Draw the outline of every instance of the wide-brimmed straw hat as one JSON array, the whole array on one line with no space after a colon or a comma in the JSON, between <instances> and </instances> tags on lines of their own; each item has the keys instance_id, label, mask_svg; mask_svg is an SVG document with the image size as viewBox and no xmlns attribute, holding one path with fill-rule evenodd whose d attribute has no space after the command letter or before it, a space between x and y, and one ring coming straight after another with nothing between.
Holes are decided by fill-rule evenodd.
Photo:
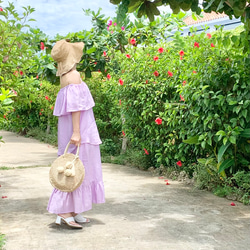
<instances>
[{"instance_id":1,"label":"wide-brimmed straw hat","mask_svg":"<svg viewBox=\"0 0 250 250\"><path fill-rule=\"evenodd\" d=\"M57 71L56 76L61 76L66 73L70 71L75 65L75 64L79 63L83 54L84 42L70 43L65 40L59 40L53 47L51 53L52 58L57 62Z\"/></svg>"}]
</instances>

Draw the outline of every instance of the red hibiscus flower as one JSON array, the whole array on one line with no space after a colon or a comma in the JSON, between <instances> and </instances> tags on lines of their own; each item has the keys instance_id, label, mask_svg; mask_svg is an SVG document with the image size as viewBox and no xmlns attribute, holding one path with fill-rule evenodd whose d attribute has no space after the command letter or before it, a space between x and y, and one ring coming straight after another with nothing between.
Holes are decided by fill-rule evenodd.
<instances>
[{"instance_id":1,"label":"red hibiscus flower","mask_svg":"<svg viewBox=\"0 0 250 250\"><path fill-rule=\"evenodd\" d=\"M128 58L130 58L132 57L128 54L126 54L127 59Z\"/></svg>"},{"instance_id":2,"label":"red hibiscus flower","mask_svg":"<svg viewBox=\"0 0 250 250\"><path fill-rule=\"evenodd\" d=\"M181 101L185 101L184 97L181 95L180 94Z\"/></svg>"},{"instance_id":3,"label":"red hibiscus flower","mask_svg":"<svg viewBox=\"0 0 250 250\"><path fill-rule=\"evenodd\" d=\"M157 125L161 125L162 123L162 119L161 118L157 118L156 120L155 118L155 122Z\"/></svg>"},{"instance_id":4,"label":"red hibiscus flower","mask_svg":"<svg viewBox=\"0 0 250 250\"><path fill-rule=\"evenodd\" d=\"M212 37L210 33L208 33L206 34L209 39Z\"/></svg>"},{"instance_id":5,"label":"red hibiscus flower","mask_svg":"<svg viewBox=\"0 0 250 250\"><path fill-rule=\"evenodd\" d=\"M158 56L154 56L153 59L155 61L156 61L160 58Z\"/></svg>"},{"instance_id":6,"label":"red hibiscus flower","mask_svg":"<svg viewBox=\"0 0 250 250\"><path fill-rule=\"evenodd\" d=\"M42 41L40 44L40 49L43 50L45 49L44 43Z\"/></svg>"},{"instance_id":7,"label":"red hibiscus flower","mask_svg":"<svg viewBox=\"0 0 250 250\"><path fill-rule=\"evenodd\" d=\"M103 53L103 56L106 56L107 54L105 50Z\"/></svg>"},{"instance_id":8,"label":"red hibiscus flower","mask_svg":"<svg viewBox=\"0 0 250 250\"><path fill-rule=\"evenodd\" d=\"M182 162L180 161L179 160L176 164L180 167L182 166Z\"/></svg>"},{"instance_id":9,"label":"red hibiscus flower","mask_svg":"<svg viewBox=\"0 0 250 250\"><path fill-rule=\"evenodd\" d=\"M0 6L0 11L4 11L3 10Z\"/></svg>"},{"instance_id":10,"label":"red hibiscus flower","mask_svg":"<svg viewBox=\"0 0 250 250\"><path fill-rule=\"evenodd\" d=\"M164 51L164 50L161 46L158 50L159 53L163 53Z\"/></svg>"},{"instance_id":11,"label":"red hibiscus flower","mask_svg":"<svg viewBox=\"0 0 250 250\"><path fill-rule=\"evenodd\" d=\"M197 73L194 69L193 73L196 74Z\"/></svg>"},{"instance_id":12,"label":"red hibiscus flower","mask_svg":"<svg viewBox=\"0 0 250 250\"><path fill-rule=\"evenodd\" d=\"M236 206L234 202L233 203L232 201L231 206Z\"/></svg>"},{"instance_id":13,"label":"red hibiscus flower","mask_svg":"<svg viewBox=\"0 0 250 250\"><path fill-rule=\"evenodd\" d=\"M212 43L211 42L211 47L215 47L216 46Z\"/></svg>"},{"instance_id":14,"label":"red hibiscus flower","mask_svg":"<svg viewBox=\"0 0 250 250\"><path fill-rule=\"evenodd\" d=\"M23 71L21 71L19 72L22 77L24 73L23 72Z\"/></svg>"},{"instance_id":15,"label":"red hibiscus flower","mask_svg":"<svg viewBox=\"0 0 250 250\"><path fill-rule=\"evenodd\" d=\"M119 105L121 105L121 98L119 101Z\"/></svg>"},{"instance_id":16,"label":"red hibiscus flower","mask_svg":"<svg viewBox=\"0 0 250 250\"><path fill-rule=\"evenodd\" d=\"M148 155L149 155L149 154L146 148L144 148L145 154Z\"/></svg>"},{"instance_id":17,"label":"red hibiscus flower","mask_svg":"<svg viewBox=\"0 0 250 250\"><path fill-rule=\"evenodd\" d=\"M40 77L37 75L36 78L37 79Z\"/></svg>"},{"instance_id":18,"label":"red hibiscus flower","mask_svg":"<svg viewBox=\"0 0 250 250\"><path fill-rule=\"evenodd\" d=\"M47 96L44 97L46 98L44 99L49 100L49 97Z\"/></svg>"},{"instance_id":19,"label":"red hibiscus flower","mask_svg":"<svg viewBox=\"0 0 250 250\"><path fill-rule=\"evenodd\" d=\"M186 81L184 80L182 84L184 87L186 85Z\"/></svg>"},{"instance_id":20,"label":"red hibiscus flower","mask_svg":"<svg viewBox=\"0 0 250 250\"><path fill-rule=\"evenodd\" d=\"M107 74L107 78L110 79L111 79L111 75L109 74Z\"/></svg>"},{"instance_id":21,"label":"red hibiscus flower","mask_svg":"<svg viewBox=\"0 0 250 250\"><path fill-rule=\"evenodd\" d=\"M183 58L184 57L180 56L180 60L183 60Z\"/></svg>"},{"instance_id":22,"label":"red hibiscus flower","mask_svg":"<svg viewBox=\"0 0 250 250\"><path fill-rule=\"evenodd\" d=\"M199 44L200 43L196 42L194 43L194 47L195 47L199 48Z\"/></svg>"},{"instance_id":23,"label":"red hibiscus flower","mask_svg":"<svg viewBox=\"0 0 250 250\"><path fill-rule=\"evenodd\" d=\"M147 79L145 83L148 84L148 80Z\"/></svg>"},{"instance_id":24,"label":"red hibiscus flower","mask_svg":"<svg viewBox=\"0 0 250 250\"><path fill-rule=\"evenodd\" d=\"M174 76L172 75L174 74L170 71L167 72L170 77Z\"/></svg>"},{"instance_id":25,"label":"red hibiscus flower","mask_svg":"<svg viewBox=\"0 0 250 250\"><path fill-rule=\"evenodd\" d=\"M180 56L184 56L184 51L182 49L179 53Z\"/></svg>"},{"instance_id":26,"label":"red hibiscus flower","mask_svg":"<svg viewBox=\"0 0 250 250\"><path fill-rule=\"evenodd\" d=\"M122 132L123 136L125 136L125 132L123 130Z\"/></svg>"},{"instance_id":27,"label":"red hibiscus flower","mask_svg":"<svg viewBox=\"0 0 250 250\"><path fill-rule=\"evenodd\" d=\"M154 74L157 78L159 76L159 72L157 71L155 71Z\"/></svg>"},{"instance_id":28,"label":"red hibiscus flower","mask_svg":"<svg viewBox=\"0 0 250 250\"><path fill-rule=\"evenodd\" d=\"M42 114L40 111L39 113L40 117Z\"/></svg>"},{"instance_id":29,"label":"red hibiscus flower","mask_svg":"<svg viewBox=\"0 0 250 250\"><path fill-rule=\"evenodd\" d=\"M53 108L55 107L51 106L51 110L55 109Z\"/></svg>"},{"instance_id":30,"label":"red hibiscus flower","mask_svg":"<svg viewBox=\"0 0 250 250\"><path fill-rule=\"evenodd\" d=\"M120 85L123 85L123 81L124 82L120 77L119 81Z\"/></svg>"},{"instance_id":31,"label":"red hibiscus flower","mask_svg":"<svg viewBox=\"0 0 250 250\"><path fill-rule=\"evenodd\" d=\"M131 44L134 45L136 44L136 41L133 37L130 41Z\"/></svg>"}]
</instances>

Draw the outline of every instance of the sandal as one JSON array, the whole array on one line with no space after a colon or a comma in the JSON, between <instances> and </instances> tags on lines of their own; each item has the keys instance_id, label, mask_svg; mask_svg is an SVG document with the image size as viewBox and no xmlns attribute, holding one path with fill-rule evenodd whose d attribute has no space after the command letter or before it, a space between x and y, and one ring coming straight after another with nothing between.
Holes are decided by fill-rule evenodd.
<instances>
[{"instance_id":1,"label":"sandal","mask_svg":"<svg viewBox=\"0 0 250 250\"><path fill-rule=\"evenodd\" d=\"M80 223L90 223L90 220L87 218L86 218L79 214L78 214L75 216L74 217L75 222Z\"/></svg>"},{"instance_id":2,"label":"sandal","mask_svg":"<svg viewBox=\"0 0 250 250\"><path fill-rule=\"evenodd\" d=\"M62 225L61 224L62 221L68 225L69 227L78 229L82 229L82 226L78 224L72 224L69 222L75 222L74 218L72 217L64 218L58 215L55 223L58 225Z\"/></svg>"}]
</instances>

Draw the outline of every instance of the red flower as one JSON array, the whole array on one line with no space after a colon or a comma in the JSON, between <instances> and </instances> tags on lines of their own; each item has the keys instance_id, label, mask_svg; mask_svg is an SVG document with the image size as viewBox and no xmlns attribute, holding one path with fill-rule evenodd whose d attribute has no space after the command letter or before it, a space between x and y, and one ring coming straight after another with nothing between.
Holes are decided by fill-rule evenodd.
<instances>
[{"instance_id":1,"label":"red flower","mask_svg":"<svg viewBox=\"0 0 250 250\"><path fill-rule=\"evenodd\" d=\"M207 33L207 37L210 39L212 37L210 33Z\"/></svg>"},{"instance_id":2,"label":"red flower","mask_svg":"<svg viewBox=\"0 0 250 250\"><path fill-rule=\"evenodd\" d=\"M5 118L3 119L6 119L6 115L2 116Z\"/></svg>"},{"instance_id":3,"label":"red flower","mask_svg":"<svg viewBox=\"0 0 250 250\"><path fill-rule=\"evenodd\" d=\"M136 41L133 37L130 41L131 44L134 45L135 45Z\"/></svg>"},{"instance_id":4,"label":"red flower","mask_svg":"<svg viewBox=\"0 0 250 250\"><path fill-rule=\"evenodd\" d=\"M153 59L155 61L156 61L160 58L158 56L154 56Z\"/></svg>"},{"instance_id":5,"label":"red flower","mask_svg":"<svg viewBox=\"0 0 250 250\"><path fill-rule=\"evenodd\" d=\"M121 105L121 98L119 101L119 105Z\"/></svg>"},{"instance_id":6,"label":"red flower","mask_svg":"<svg viewBox=\"0 0 250 250\"><path fill-rule=\"evenodd\" d=\"M147 79L145 83L148 84L148 80Z\"/></svg>"},{"instance_id":7,"label":"red flower","mask_svg":"<svg viewBox=\"0 0 250 250\"><path fill-rule=\"evenodd\" d=\"M212 43L211 42L211 47L215 47L216 46Z\"/></svg>"},{"instance_id":8,"label":"red flower","mask_svg":"<svg viewBox=\"0 0 250 250\"><path fill-rule=\"evenodd\" d=\"M37 79L40 77L37 75L36 78Z\"/></svg>"},{"instance_id":9,"label":"red flower","mask_svg":"<svg viewBox=\"0 0 250 250\"><path fill-rule=\"evenodd\" d=\"M44 109L41 109L41 111L44 111Z\"/></svg>"},{"instance_id":10,"label":"red flower","mask_svg":"<svg viewBox=\"0 0 250 250\"><path fill-rule=\"evenodd\" d=\"M23 71L21 71L19 72L21 76L24 74Z\"/></svg>"},{"instance_id":11,"label":"red flower","mask_svg":"<svg viewBox=\"0 0 250 250\"><path fill-rule=\"evenodd\" d=\"M166 182L166 185L170 185L170 183L168 182Z\"/></svg>"},{"instance_id":12,"label":"red flower","mask_svg":"<svg viewBox=\"0 0 250 250\"><path fill-rule=\"evenodd\" d=\"M182 162L180 161L179 160L176 164L180 167L182 166Z\"/></svg>"},{"instance_id":13,"label":"red flower","mask_svg":"<svg viewBox=\"0 0 250 250\"><path fill-rule=\"evenodd\" d=\"M120 85L123 85L123 81L124 80L120 79L119 80Z\"/></svg>"},{"instance_id":14,"label":"red flower","mask_svg":"<svg viewBox=\"0 0 250 250\"><path fill-rule=\"evenodd\" d=\"M174 76L173 75L173 73L169 71L167 72L170 77Z\"/></svg>"},{"instance_id":15,"label":"red flower","mask_svg":"<svg viewBox=\"0 0 250 250\"><path fill-rule=\"evenodd\" d=\"M229 61L229 58L226 58L225 61Z\"/></svg>"},{"instance_id":16,"label":"red flower","mask_svg":"<svg viewBox=\"0 0 250 250\"><path fill-rule=\"evenodd\" d=\"M181 95L180 94L181 101L185 101L184 97Z\"/></svg>"},{"instance_id":17,"label":"red flower","mask_svg":"<svg viewBox=\"0 0 250 250\"><path fill-rule=\"evenodd\" d=\"M0 6L0 11L4 11L3 10Z\"/></svg>"},{"instance_id":18,"label":"red flower","mask_svg":"<svg viewBox=\"0 0 250 250\"><path fill-rule=\"evenodd\" d=\"M159 76L159 72L157 71L155 71L154 74L157 78Z\"/></svg>"},{"instance_id":19,"label":"red flower","mask_svg":"<svg viewBox=\"0 0 250 250\"><path fill-rule=\"evenodd\" d=\"M128 54L126 54L127 59L128 58L130 58L132 57Z\"/></svg>"},{"instance_id":20,"label":"red flower","mask_svg":"<svg viewBox=\"0 0 250 250\"><path fill-rule=\"evenodd\" d=\"M180 56L180 60L183 60L183 58L184 57Z\"/></svg>"},{"instance_id":21,"label":"red flower","mask_svg":"<svg viewBox=\"0 0 250 250\"><path fill-rule=\"evenodd\" d=\"M40 44L40 49L43 50L45 49L44 43L42 41Z\"/></svg>"},{"instance_id":22,"label":"red flower","mask_svg":"<svg viewBox=\"0 0 250 250\"><path fill-rule=\"evenodd\" d=\"M123 136L125 136L125 132L123 130L122 132Z\"/></svg>"},{"instance_id":23,"label":"red flower","mask_svg":"<svg viewBox=\"0 0 250 250\"><path fill-rule=\"evenodd\" d=\"M182 84L183 84L184 87L186 85L186 81L184 80Z\"/></svg>"},{"instance_id":24,"label":"red flower","mask_svg":"<svg viewBox=\"0 0 250 250\"><path fill-rule=\"evenodd\" d=\"M162 119L158 117L159 118L155 119L155 121L157 125L161 125L162 123Z\"/></svg>"},{"instance_id":25,"label":"red flower","mask_svg":"<svg viewBox=\"0 0 250 250\"><path fill-rule=\"evenodd\" d=\"M197 73L194 69L193 73L196 74Z\"/></svg>"},{"instance_id":26,"label":"red flower","mask_svg":"<svg viewBox=\"0 0 250 250\"><path fill-rule=\"evenodd\" d=\"M148 150L147 152L146 148L144 148L145 154L148 155L149 155Z\"/></svg>"},{"instance_id":27,"label":"red flower","mask_svg":"<svg viewBox=\"0 0 250 250\"><path fill-rule=\"evenodd\" d=\"M39 113L40 117L42 114L40 111Z\"/></svg>"},{"instance_id":28,"label":"red flower","mask_svg":"<svg viewBox=\"0 0 250 250\"><path fill-rule=\"evenodd\" d=\"M164 51L164 50L161 46L158 50L159 53L163 53Z\"/></svg>"},{"instance_id":29,"label":"red flower","mask_svg":"<svg viewBox=\"0 0 250 250\"><path fill-rule=\"evenodd\" d=\"M15 71L13 74L17 77L19 73L18 71Z\"/></svg>"},{"instance_id":30,"label":"red flower","mask_svg":"<svg viewBox=\"0 0 250 250\"><path fill-rule=\"evenodd\" d=\"M110 79L111 79L111 75L109 74L107 74L107 78Z\"/></svg>"},{"instance_id":31,"label":"red flower","mask_svg":"<svg viewBox=\"0 0 250 250\"><path fill-rule=\"evenodd\" d=\"M231 206L236 206L234 202L233 203L232 201Z\"/></svg>"},{"instance_id":32,"label":"red flower","mask_svg":"<svg viewBox=\"0 0 250 250\"><path fill-rule=\"evenodd\" d=\"M165 178L164 182L168 182L167 178L166 180Z\"/></svg>"},{"instance_id":33,"label":"red flower","mask_svg":"<svg viewBox=\"0 0 250 250\"><path fill-rule=\"evenodd\" d=\"M200 43L196 42L194 43L194 47L195 47L199 48L199 44Z\"/></svg>"},{"instance_id":34,"label":"red flower","mask_svg":"<svg viewBox=\"0 0 250 250\"><path fill-rule=\"evenodd\" d=\"M103 56L106 56L107 54L105 50L103 53Z\"/></svg>"},{"instance_id":35,"label":"red flower","mask_svg":"<svg viewBox=\"0 0 250 250\"><path fill-rule=\"evenodd\" d=\"M97 62L94 62L95 65L97 65Z\"/></svg>"},{"instance_id":36,"label":"red flower","mask_svg":"<svg viewBox=\"0 0 250 250\"><path fill-rule=\"evenodd\" d=\"M51 109L52 110L55 108L52 106Z\"/></svg>"},{"instance_id":37,"label":"red flower","mask_svg":"<svg viewBox=\"0 0 250 250\"><path fill-rule=\"evenodd\" d=\"M47 96L44 97L46 98L44 99L49 100L49 97Z\"/></svg>"},{"instance_id":38,"label":"red flower","mask_svg":"<svg viewBox=\"0 0 250 250\"><path fill-rule=\"evenodd\" d=\"M179 53L180 56L184 56L184 51L182 49Z\"/></svg>"}]
</instances>

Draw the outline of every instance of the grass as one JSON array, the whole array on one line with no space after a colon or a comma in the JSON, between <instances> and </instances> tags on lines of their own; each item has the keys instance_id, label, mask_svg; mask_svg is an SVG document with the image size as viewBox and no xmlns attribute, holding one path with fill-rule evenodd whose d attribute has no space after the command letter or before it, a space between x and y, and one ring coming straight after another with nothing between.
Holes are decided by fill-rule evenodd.
<instances>
[{"instance_id":1,"label":"grass","mask_svg":"<svg viewBox=\"0 0 250 250\"><path fill-rule=\"evenodd\" d=\"M4 234L0 233L0 250L3 250L3 247L5 244L6 239Z\"/></svg>"}]
</instances>

